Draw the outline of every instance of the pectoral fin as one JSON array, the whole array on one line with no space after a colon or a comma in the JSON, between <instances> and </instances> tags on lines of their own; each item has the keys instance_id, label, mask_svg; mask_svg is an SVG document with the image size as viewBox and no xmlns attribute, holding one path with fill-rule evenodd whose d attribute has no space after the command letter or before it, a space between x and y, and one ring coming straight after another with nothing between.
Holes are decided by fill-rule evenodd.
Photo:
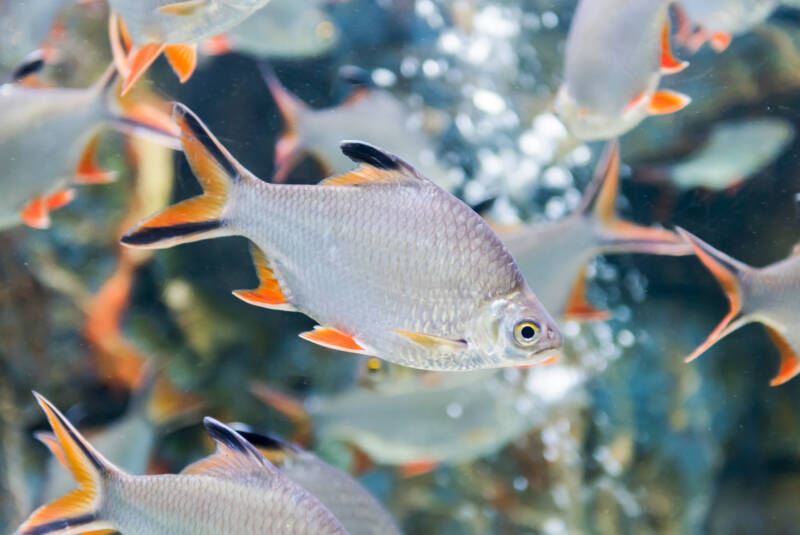
<instances>
[{"instance_id":1,"label":"pectoral fin","mask_svg":"<svg viewBox=\"0 0 800 535\"><path fill-rule=\"evenodd\" d=\"M404 330L393 330L393 332L400 335L425 348L433 350L439 349L448 351L457 350L464 350L468 348L467 342L463 340L458 340Z\"/></svg>"},{"instance_id":2,"label":"pectoral fin","mask_svg":"<svg viewBox=\"0 0 800 535\"><path fill-rule=\"evenodd\" d=\"M169 4L162 6L157 9L158 13L180 16L188 16L195 15L199 10L208 6L209 4L209 0L187 0Z\"/></svg>"},{"instance_id":3,"label":"pectoral fin","mask_svg":"<svg viewBox=\"0 0 800 535\"><path fill-rule=\"evenodd\" d=\"M165 49L165 43L151 43L144 46L140 49L134 52L129 64L129 72L125 80L121 94L123 97L143 75L152 64Z\"/></svg>"},{"instance_id":4,"label":"pectoral fin","mask_svg":"<svg viewBox=\"0 0 800 535\"><path fill-rule=\"evenodd\" d=\"M27 226L38 229L44 229L49 228L50 224L49 209L47 205L47 199L43 197L37 197L30 201L23 210L22 215L22 220Z\"/></svg>"},{"instance_id":5,"label":"pectoral fin","mask_svg":"<svg viewBox=\"0 0 800 535\"><path fill-rule=\"evenodd\" d=\"M800 359L795 350L781 333L772 327L767 326L768 333L780 352L781 360L779 372L770 383L771 386L778 386L785 383L800 373Z\"/></svg>"},{"instance_id":6,"label":"pectoral fin","mask_svg":"<svg viewBox=\"0 0 800 535\"><path fill-rule=\"evenodd\" d=\"M253 290L237 290L233 292L234 296L252 305L272 309L288 311L294 311L296 310L288 301L282 290L273 270L270 266L267 258L261 249L254 245L250 248L259 281L259 287Z\"/></svg>"},{"instance_id":7,"label":"pectoral fin","mask_svg":"<svg viewBox=\"0 0 800 535\"><path fill-rule=\"evenodd\" d=\"M651 115L662 115L674 113L683 109L691 103L691 98L686 95L670 90L663 89L656 92L653 96L649 105L648 110Z\"/></svg>"},{"instance_id":8,"label":"pectoral fin","mask_svg":"<svg viewBox=\"0 0 800 535\"><path fill-rule=\"evenodd\" d=\"M197 65L197 44L190 44L188 45L169 45L164 48L164 52L171 66L178 77L181 83L185 83L192 75Z\"/></svg>"},{"instance_id":9,"label":"pectoral fin","mask_svg":"<svg viewBox=\"0 0 800 535\"><path fill-rule=\"evenodd\" d=\"M301 333L299 336L304 339L330 349L354 353L366 353L366 350L356 341L354 337L335 328L329 327L316 326L313 331Z\"/></svg>"}]
</instances>

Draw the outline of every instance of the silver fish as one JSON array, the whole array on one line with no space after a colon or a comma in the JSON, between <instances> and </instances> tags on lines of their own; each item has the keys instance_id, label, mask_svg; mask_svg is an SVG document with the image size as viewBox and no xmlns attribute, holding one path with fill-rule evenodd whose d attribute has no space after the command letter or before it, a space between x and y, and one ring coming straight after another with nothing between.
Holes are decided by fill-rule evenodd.
<instances>
[{"instance_id":1,"label":"silver fish","mask_svg":"<svg viewBox=\"0 0 800 535\"><path fill-rule=\"evenodd\" d=\"M59 12L69 0L38 0L34 2L28 2L21 0L0 0L0 81L6 81L10 74L22 64L29 55L39 49L50 32Z\"/></svg>"},{"instance_id":2,"label":"silver fish","mask_svg":"<svg viewBox=\"0 0 800 535\"><path fill-rule=\"evenodd\" d=\"M36 394L64 453L67 464L80 487L71 493L37 510L15 531L13 535L64 535L102 530L117 530L128 535L217 535L228 534L279 535L348 535L339 521L316 498L286 477L235 431L211 418L204 419L207 430L217 445L217 453L178 475L143 476L127 474L112 464L90 445L50 402Z\"/></svg>"},{"instance_id":3,"label":"silver fish","mask_svg":"<svg viewBox=\"0 0 800 535\"><path fill-rule=\"evenodd\" d=\"M700 27L694 32L684 30L680 38L691 51L697 51L707 40L717 52L724 51L730 44L733 37L747 32L767 19L781 4L781 0L681 0L680 5L683 9L687 20L684 24L691 24Z\"/></svg>"},{"instance_id":4,"label":"silver fish","mask_svg":"<svg viewBox=\"0 0 800 535\"><path fill-rule=\"evenodd\" d=\"M376 499L350 475L328 464L314 454L277 437L256 432L250 429L234 426L235 430L258 449L261 453L287 477L308 491L335 515L351 535L401 535L401 531L392 517Z\"/></svg>"},{"instance_id":5,"label":"silver fish","mask_svg":"<svg viewBox=\"0 0 800 535\"><path fill-rule=\"evenodd\" d=\"M197 43L229 31L267 4L271 0L108 0L113 12L109 25L112 49L117 67L125 79L123 94L128 91L163 51L182 83L190 78L197 64Z\"/></svg>"},{"instance_id":6,"label":"silver fish","mask_svg":"<svg viewBox=\"0 0 800 535\"><path fill-rule=\"evenodd\" d=\"M800 333L796 328L798 321L798 310L797 305L800 293L800 247L795 246L792 255L783 260L761 268L755 268L731 258L685 230L678 228L679 232L692 246L697 256L720 283L730 303L730 311L703 343L685 360L689 362L698 357L717 342L729 334L750 323L763 323L781 355L780 370L770 384L776 386L785 383L800 373Z\"/></svg>"},{"instance_id":7,"label":"silver fish","mask_svg":"<svg viewBox=\"0 0 800 535\"><path fill-rule=\"evenodd\" d=\"M636 126L649 115L676 112L690 103L689 97L672 91L658 89L662 74L676 73L685 68L689 63L676 60L671 52L668 8L671 0L581 0L576 10L567 40L563 83L557 95L556 106L560 115L573 135L584 140L609 139L622 135Z\"/></svg>"},{"instance_id":8,"label":"silver fish","mask_svg":"<svg viewBox=\"0 0 800 535\"><path fill-rule=\"evenodd\" d=\"M356 139L363 140L397 154L403 154L422 162L425 175L442 188L449 190L455 186L454 178L432 155L433 140L422 130L409 124L409 109L403 102L384 90L360 88L345 102L335 107L315 110L286 89L270 69L262 69L264 77L272 95L284 119L285 129L277 144L275 153L276 169L275 181L282 182L305 153L314 157L325 169L328 174L343 173L351 169L352 163L338 148L340 139ZM394 128L385 128L390 123Z\"/></svg>"},{"instance_id":9,"label":"silver fish","mask_svg":"<svg viewBox=\"0 0 800 535\"><path fill-rule=\"evenodd\" d=\"M97 136L101 127L108 125L122 131L154 136L162 142L177 148L176 139L171 133L120 115L110 109L110 94L115 86L114 70L109 70L98 83L87 89L58 89L31 88L16 84L0 85L0 121L4 127L0 131L0 161L3 167L3 194L0 198L0 229L24 222L34 228L46 228L50 224L49 212L69 202L73 196L69 187L75 183L92 184L103 183L113 179L113 175L99 168L94 160L99 141Z\"/></svg>"},{"instance_id":10,"label":"silver fish","mask_svg":"<svg viewBox=\"0 0 800 535\"><path fill-rule=\"evenodd\" d=\"M139 224L121 240L125 245L155 249L214 237L244 235L255 243L254 258L261 285L254 290L236 292L237 297L260 307L303 312L321 325L301 337L329 348L375 356L410 367L450 371L525 365L549 359L562 342L560 331L525 283L511 255L487 224L466 205L432 183L398 157L362 142L344 142L341 149L359 165L352 172L329 178L315 186L271 184L261 181L238 163L186 107L176 104L175 113L188 161L207 193L178 204Z\"/></svg>"},{"instance_id":11,"label":"silver fish","mask_svg":"<svg viewBox=\"0 0 800 535\"><path fill-rule=\"evenodd\" d=\"M584 271L589 260L598 255L625 253L635 253L669 255L691 255L691 249L673 232L660 228L643 226L619 219L615 208L619 187L619 148L615 142L607 146L604 161L599 164L594 178L575 214L554 222L496 228L518 262L525 278L535 285L537 295L548 310L560 317L568 316L574 319L605 319L606 315L589 304L585 296L586 283Z\"/></svg>"}]
</instances>

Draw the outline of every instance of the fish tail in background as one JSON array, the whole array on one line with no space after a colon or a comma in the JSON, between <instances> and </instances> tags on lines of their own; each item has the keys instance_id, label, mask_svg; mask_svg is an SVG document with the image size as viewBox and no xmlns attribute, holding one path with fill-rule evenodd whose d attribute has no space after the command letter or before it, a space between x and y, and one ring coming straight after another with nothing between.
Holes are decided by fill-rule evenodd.
<instances>
[{"instance_id":1,"label":"fish tail in background","mask_svg":"<svg viewBox=\"0 0 800 535\"><path fill-rule=\"evenodd\" d=\"M619 174L620 164L619 145L615 140L607 144L602 160L603 164L598 166L596 175L590 187L591 194L586 195L586 200L581 208L582 212L592 217L596 223L595 227L600 248L605 251L680 256L691 254L691 248L673 232L665 229L640 225L620 219L616 211L616 203L619 191Z\"/></svg>"},{"instance_id":2,"label":"fish tail in background","mask_svg":"<svg viewBox=\"0 0 800 535\"><path fill-rule=\"evenodd\" d=\"M153 384L149 391L145 405L148 419L159 427L163 427L178 421L200 409L203 404L202 399L195 395L180 390L163 374L153 380Z\"/></svg>"},{"instance_id":3,"label":"fish tail in background","mask_svg":"<svg viewBox=\"0 0 800 535\"><path fill-rule=\"evenodd\" d=\"M741 274L751 268L721 252L687 231L679 227L677 229L681 236L689 243L700 260L718 281L730 303L730 309L728 313L702 344L690 355L684 361L691 362L720 340L752 319L742 315L742 295Z\"/></svg>"},{"instance_id":4,"label":"fish tail in background","mask_svg":"<svg viewBox=\"0 0 800 535\"><path fill-rule=\"evenodd\" d=\"M45 413L61 450L66 465L79 485L78 489L38 509L15 531L13 535L40 535L59 534L64 535L114 529L111 525L100 517L100 508L102 504L105 484L108 478L120 474L119 470L100 455L50 402L38 394L33 393Z\"/></svg>"},{"instance_id":5,"label":"fish tail in background","mask_svg":"<svg viewBox=\"0 0 800 535\"><path fill-rule=\"evenodd\" d=\"M252 394L263 402L288 418L291 423L296 427L292 437L292 441L303 446L310 446L312 435L312 417L306 409L302 401L296 399L284 393L278 391L261 382L253 381L250 385L250 389Z\"/></svg>"},{"instance_id":6,"label":"fish tail in background","mask_svg":"<svg viewBox=\"0 0 800 535\"><path fill-rule=\"evenodd\" d=\"M181 139L185 154L195 175L203 188L204 193L169 207L137 225L121 239L121 243L130 247L149 248L167 248L178 244L237 234L236 230L231 228L224 217L234 187L247 184L252 180L247 172L216 139L199 119L183 104L175 104L173 117L181 132Z\"/></svg>"},{"instance_id":7,"label":"fish tail in background","mask_svg":"<svg viewBox=\"0 0 800 535\"><path fill-rule=\"evenodd\" d=\"M303 135L299 125L299 117L308 111L308 106L302 101L292 94L283 86L270 65L263 63L259 66L263 77L284 121L284 131L276 144L275 155L275 172L272 180L277 183L285 182L289 174L299 161L302 155Z\"/></svg>"}]
</instances>

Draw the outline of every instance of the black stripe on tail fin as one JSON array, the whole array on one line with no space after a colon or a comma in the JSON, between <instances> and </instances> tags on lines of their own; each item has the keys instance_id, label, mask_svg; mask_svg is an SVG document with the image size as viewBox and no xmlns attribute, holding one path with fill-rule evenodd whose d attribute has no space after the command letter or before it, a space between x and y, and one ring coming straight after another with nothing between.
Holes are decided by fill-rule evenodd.
<instances>
[{"instance_id":1,"label":"black stripe on tail fin","mask_svg":"<svg viewBox=\"0 0 800 535\"><path fill-rule=\"evenodd\" d=\"M250 175L218 141L203 123L185 106L179 103L174 105L173 118L180 130L181 140L186 158L205 193L171 206L139 224L121 239L122 243L131 247L152 248L164 248L179 244L233 234L226 228L223 213L227 206L231 188L242 180L243 175Z\"/></svg>"},{"instance_id":2,"label":"black stripe on tail fin","mask_svg":"<svg viewBox=\"0 0 800 535\"><path fill-rule=\"evenodd\" d=\"M87 442L58 409L42 396L34 392L35 397L45 413L60 447L66 465L79 485L78 489L36 510L16 531L15 535L64 535L76 532L75 527L80 527L82 532L113 529L111 525L99 518L98 512L102 503L105 479L118 470L106 460Z\"/></svg>"}]
</instances>

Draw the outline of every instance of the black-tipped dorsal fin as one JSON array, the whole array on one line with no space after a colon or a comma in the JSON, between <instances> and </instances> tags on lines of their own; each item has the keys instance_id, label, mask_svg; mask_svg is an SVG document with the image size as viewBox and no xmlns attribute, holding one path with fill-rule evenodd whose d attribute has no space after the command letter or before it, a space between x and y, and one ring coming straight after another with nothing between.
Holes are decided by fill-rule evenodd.
<instances>
[{"instance_id":1,"label":"black-tipped dorsal fin","mask_svg":"<svg viewBox=\"0 0 800 535\"><path fill-rule=\"evenodd\" d=\"M416 184L426 179L409 164L395 155L368 143L360 141L344 141L339 145L344 154L359 165L350 172L325 179L319 184L329 186L355 186L397 184Z\"/></svg>"},{"instance_id":2,"label":"black-tipped dorsal fin","mask_svg":"<svg viewBox=\"0 0 800 535\"><path fill-rule=\"evenodd\" d=\"M228 426L210 417L205 417L204 424L208 433L215 442L217 447L215 453L188 466L183 470L181 474L194 475L204 475L228 479L238 479L244 477L272 477L278 474L277 469L251 444L237 432Z\"/></svg>"},{"instance_id":3,"label":"black-tipped dorsal fin","mask_svg":"<svg viewBox=\"0 0 800 535\"><path fill-rule=\"evenodd\" d=\"M287 460L293 460L302 450L293 444L277 436L257 431L245 425L237 425L235 428L237 432L257 449L265 457L275 466L280 467L284 465Z\"/></svg>"},{"instance_id":4,"label":"black-tipped dorsal fin","mask_svg":"<svg viewBox=\"0 0 800 535\"><path fill-rule=\"evenodd\" d=\"M45 66L45 61L43 52L40 50L36 50L27 55L23 60L12 72L10 76L10 82L18 82L26 78L31 75L41 72Z\"/></svg>"}]
</instances>

